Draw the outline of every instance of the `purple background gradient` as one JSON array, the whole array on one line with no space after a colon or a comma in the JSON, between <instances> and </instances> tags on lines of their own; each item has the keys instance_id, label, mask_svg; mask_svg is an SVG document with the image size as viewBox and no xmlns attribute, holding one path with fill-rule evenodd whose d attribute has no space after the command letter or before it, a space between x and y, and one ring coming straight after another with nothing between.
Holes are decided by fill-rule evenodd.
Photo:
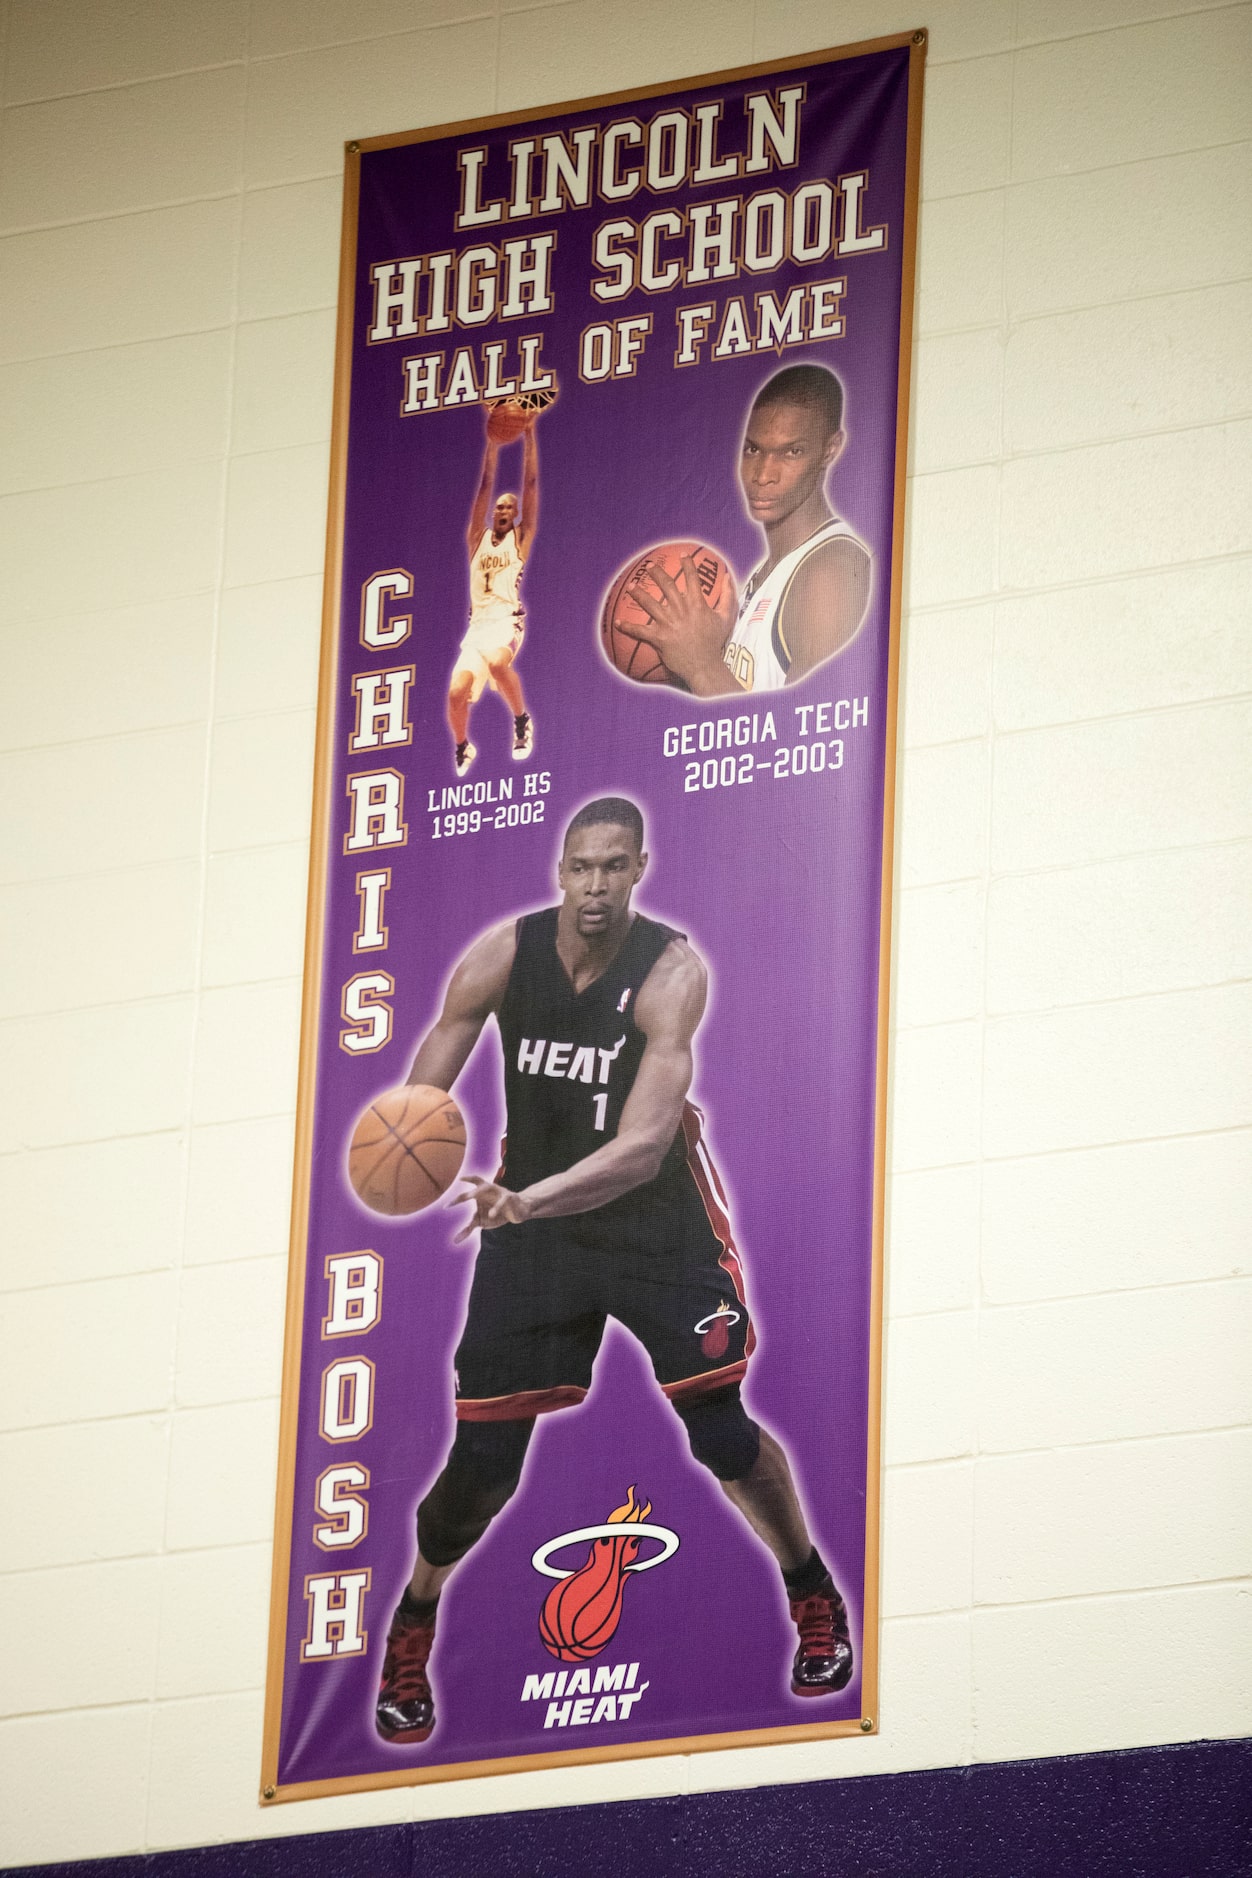
<instances>
[{"instance_id":1,"label":"purple background gradient","mask_svg":"<svg viewBox=\"0 0 1252 1878\"><path fill-rule=\"evenodd\" d=\"M651 310L655 331L634 378L588 387L577 378L577 335L606 311L588 295L591 236L615 205L505 226L510 235L558 226L554 313L456 335L472 345L540 330L562 394L539 424L541 519L524 586L529 632L518 666L538 732L530 765L508 761L508 713L492 694L476 709L474 781L549 772L544 823L433 841L426 792L454 782L443 696L468 609L464 532L481 456L484 414L477 406L400 418L401 356L433 347L416 340L366 347L371 263L477 239L453 236L457 147L482 138L419 143L363 156L332 812L280 1776L283 1785L436 1764L839 1719L860 1714L859 1674L842 1697L801 1703L787 1692L792 1633L776 1566L689 1454L680 1422L655 1387L644 1352L611 1326L585 1406L540 1420L519 1493L447 1587L434 1660L440 1723L430 1742L408 1749L382 1745L371 1725L383 1634L412 1562L414 1507L437 1473L452 1435L452 1365L474 1253L450 1242L460 1216L437 1207L407 1223L367 1214L347 1187L343 1152L356 1115L376 1091L402 1081L454 961L489 923L553 900L555 854L568 816L591 795L626 792L646 811L652 860L635 905L685 930L710 965L713 989L692 1087L729 1195L760 1341L744 1392L749 1408L789 1449L817 1542L846 1592L858 1640L863 1587L876 1007L888 626L908 53L895 50L807 69L799 167L744 181L765 189L868 168L865 222L889 225L887 250L730 283L613 303L608 317ZM817 358L837 369L846 387L848 447L830 482L832 502L874 549L875 591L866 625L845 654L794 689L746 701L748 710L774 708L781 743L799 744L797 705L869 696L869 728L846 732L842 770L685 794L683 759L662 757L662 731L744 708L625 683L604 665L595 636L601 598L618 567L646 543L691 535L720 548L743 580L762 555L760 533L742 513L735 468L743 417L755 391L781 365ZM620 1629L599 1662L638 1661L649 1690L626 1723L543 1731L544 1704L519 1702L524 1676L557 1667L538 1641L537 1614L548 1585L528 1563L535 1547L565 1531L603 1520L633 1483L682 1542L675 1559L629 1582ZM847 276L842 339L674 371L675 307L839 275ZM367 1658L301 1666L306 1573L370 1567ZM414 662L411 747L348 760L351 673ZM407 845L344 858L347 771L391 764L406 772ZM366 1247L385 1260L382 1323L362 1337L321 1341L325 1256ZM329 1464L351 1458L370 1469L368 1537L350 1553L313 1546L314 1481ZM317 1433L321 1371L332 1359L360 1353L377 1366L373 1427L357 1442L331 1447ZM356 971L377 968L395 976L393 1041L357 1059L338 1048L340 987ZM416 576L412 637L391 655L366 652L356 633L362 584L373 572L404 566ZM466 1170L490 1173L503 1123L498 1044L488 1034L455 1090L471 1132ZM357 871L390 866L387 951L353 955ZM638 101L631 114L723 97L722 151L743 146L738 98L781 76ZM630 216L733 192L715 184L626 204ZM503 146L517 128L492 132L487 194L504 193ZM627 115L621 107L544 120L545 130ZM520 445L502 453L500 488L520 483Z\"/></svg>"}]
</instances>

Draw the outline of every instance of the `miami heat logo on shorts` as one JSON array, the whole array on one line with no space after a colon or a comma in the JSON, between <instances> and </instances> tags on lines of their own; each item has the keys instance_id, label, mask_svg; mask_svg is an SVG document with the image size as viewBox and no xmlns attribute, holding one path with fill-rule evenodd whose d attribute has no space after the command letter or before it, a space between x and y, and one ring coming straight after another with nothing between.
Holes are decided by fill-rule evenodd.
<instances>
[{"instance_id":1,"label":"miami heat logo on shorts","mask_svg":"<svg viewBox=\"0 0 1252 1878\"><path fill-rule=\"evenodd\" d=\"M740 1314L724 1299L719 1305L717 1311L702 1319L694 1327L695 1333L700 1336L702 1352L708 1357L716 1359L726 1355L729 1345L729 1329L740 1320Z\"/></svg>"},{"instance_id":2,"label":"miami heat logo on shorts","mask_svg":"<svg viewBox=\"0 0 1252 1878\"><path fill-rule=\"evenodd\" d=\"M636 1501L634 1485L629 1487L627 1502L613 1510L603 1525L574 1530L547 1542L534 1553L531 1563L536 1570L557 1580L545 1599L539 1617L540 1636L548 1652L563 1662L579 1662L599 1654L613 1638L620 1621L627 1575L664 1563L679 1547L679 1536L664 1526L646 1524L652 1503ZM588 1539L593 1542L584 1564L575 1571L563 1571L547 1562L552 1552ZM643 1538L658 1539L663 1549L646 1557L637 1557Z\"/></svg>"}]
</instances>

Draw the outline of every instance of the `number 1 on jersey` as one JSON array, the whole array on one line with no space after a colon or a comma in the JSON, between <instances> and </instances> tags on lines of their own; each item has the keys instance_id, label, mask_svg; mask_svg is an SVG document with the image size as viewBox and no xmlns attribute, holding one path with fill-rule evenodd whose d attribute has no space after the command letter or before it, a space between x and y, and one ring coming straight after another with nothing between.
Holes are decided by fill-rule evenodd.
<instances>
[{"instance_id":1,"label":"number 1 on jersey","mask_svg":"<svg viewBox=\"0 0 1252 1878\"><path fill-rule=\"evenodd\" d=\"M600 1092L593 1097L595 1113L594 1126L596 1130L603 1131L605 1127L608 1096L608 1092Z\"/></svg>"}]
</instances>

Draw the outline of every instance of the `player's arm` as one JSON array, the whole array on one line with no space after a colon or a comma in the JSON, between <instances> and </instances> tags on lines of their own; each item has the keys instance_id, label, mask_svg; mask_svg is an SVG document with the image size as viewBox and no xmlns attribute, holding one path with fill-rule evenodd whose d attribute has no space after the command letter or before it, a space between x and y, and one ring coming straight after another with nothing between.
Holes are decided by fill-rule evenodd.
<instances>
[{"instance_id":1,"label":"player's arm","mask_svg":"<svg viewBox=\"0 0 1252 1878\"><path fill-rule=\"evenodd\" d=\"M498 442L488 433L485 443L481 476L466 534L467 550L471 557L475 554L486 527L488 513L494 488L499 447Z\"/></svg>"},{"instance_id":2,"label":"player's arm","mask_svg":"<svg viewBox=\"0 0 1252 1878\"><path fill-rule=\"evenodd\" d=\"M516 530L519 550L524 557L537 537L539 502L539 482L537 436L537 415L532 415L524 434L521 512Z\"/></svg>"},{"instance_id":3,"label":"player's arm","mask_svg":"<svg viewBox=\"0 0 1252 1878\"><path fill-rule=\"evenodd\" d=\"M470 948L456 968L449 983L441 1015L419 1045L407 1080L411 1084L426 1084L449 1092L472 1052L486 1021L502 1002L516 950L516 927L512 920L492 930Z\"/></svg>"},{"instance_id":4,"label":"player's arm","mask_svg":"<svg viewBox=\"0 0 1252 1878\"><path fill-rule=\"evenodd\" d=\"M635 1022L646 1037L645 1048L614 1139L568 1168L515 1194L490 1183L478 1184L476 1193L462 1196L476 1200L476 1215L459 1237L479 1227L565 1216L597 1209L656 1176L680 1125L683 1107L693 1074L692 1042L707 1000L707 973L702 962L686 941L674 940L649 974L635 1004Z\"/></svg>"},{"instance_id":5,"label":"player's arm","mask_svg":"<svg viewBox=\"0 0 1252 1878\"><path fill-rule=\"evenodd\" d=\"M791 658L786 684L794 685L850 643L864 619L871 592L871 560L862 545L845 537L826 542L803 561L788 589L781 613L780 633Z\"/></svg>"}]
</instances>

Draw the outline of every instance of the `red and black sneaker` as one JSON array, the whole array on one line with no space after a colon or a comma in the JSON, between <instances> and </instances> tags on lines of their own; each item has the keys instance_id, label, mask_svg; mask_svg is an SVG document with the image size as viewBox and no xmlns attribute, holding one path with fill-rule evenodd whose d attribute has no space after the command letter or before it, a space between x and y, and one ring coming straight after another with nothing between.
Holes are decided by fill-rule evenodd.
<instances>
[{"instance_id":1,"label":"red and black sneaker","mask_svg":"<svg viewBox=\"0 0 1252 1878\"><path fill-rule=\"evenodd\" d=\"M797 1696L812 1697L835 1693L846 1687L853 1673L854 1659L846 1607L832 1580L828 1575L821 1587L810 1596L790 1601L790 1612L800 1638L792 1669L791 1692Z\"/></svg>"},{"instance_id":2,"label":"red and black sneaker","mask_svg":"<svg viewBox=\"0 0 1252 1878\"><path fill-rule=\"evenodd\" d=\"M376 1712L376 1730L386 1741L401 1744L422 1742L431 1735L435 1723L434 1701L427 1671L427 1665L435 1634L434 1620L422 1623L407 1619L397 1610L390 1627Z\"/></svg>"}]
</instances>

